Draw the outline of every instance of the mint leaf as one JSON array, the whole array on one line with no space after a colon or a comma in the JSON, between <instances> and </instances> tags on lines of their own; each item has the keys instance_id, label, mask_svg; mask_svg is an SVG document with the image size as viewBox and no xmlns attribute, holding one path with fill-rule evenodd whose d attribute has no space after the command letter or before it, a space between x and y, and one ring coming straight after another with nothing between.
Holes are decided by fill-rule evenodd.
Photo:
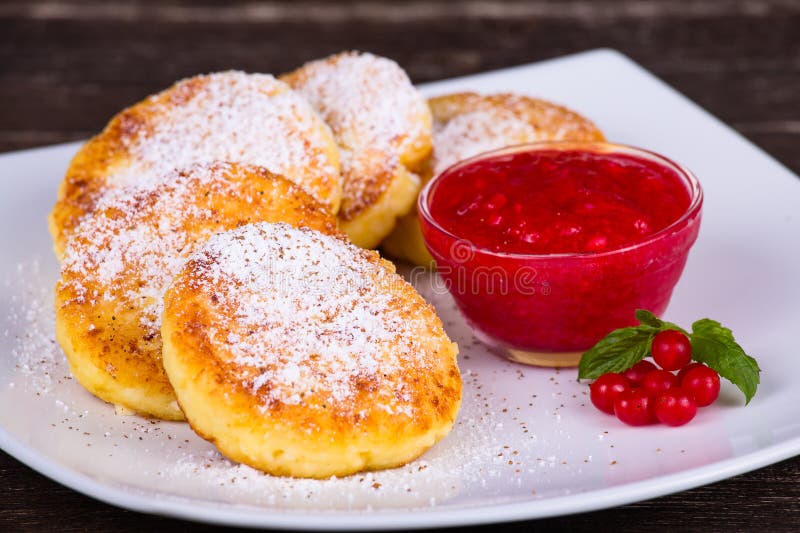
<instances>
[{"instance_id":1,"label":"mint leaf","mask_svg":"<svg viewBox=\"0 0 800 533\"><path fill-rule=\"evenodd\" d=\"M649 326L660 329L663 323L658 317L651 312L647 310L643 309L637 309L635 312L635 316L640 324Z\"/></svg>"},{"instance_id":2,"label":"mint leaf","mask_svg":"<svg viewBox=\"0 0 800 533\"><path fill-rule=\"evenodd\" d=\"M647 325L655 328L660 331L669 330L676 330L688 334L683 328L673 323L661 320L650 311L642 309L637 309L635 312L636 319L643 325Z\"/></svg>"},{"instance_id":3,"label":"mint leaf","mask_svg":"<svg viewBox=\"0 0 800 533\"><path fill-rule=\"evenodd\" d=\"M706 364L735 385L742 391L746 399L746 405L752 399L760 382L760 369L755 359L745 353L741 346L736 343L731 330L723 326L718 322L707 318L696 321L692 326L692 332L690 336L693 359Z\"/></svg>"},{"instance_id":4,"label":"mint leaf","mask_svg":"<svg viewBox=\"0 0 800 533\"><path fill-rule=\"evenodd\" d=\"M626 370L649 355L652 341L658 329L648 325L623 328L615 330L602 339L593 347L582 355L579 365L578 379L595 379L608 372L620 372Z\"/></svg>"}]
</instances>

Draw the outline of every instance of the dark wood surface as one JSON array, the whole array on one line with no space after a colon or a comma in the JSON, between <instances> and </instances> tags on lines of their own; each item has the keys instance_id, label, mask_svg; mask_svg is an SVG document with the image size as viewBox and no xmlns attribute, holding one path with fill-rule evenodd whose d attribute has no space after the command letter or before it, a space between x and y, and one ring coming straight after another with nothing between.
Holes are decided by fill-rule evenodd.
<instances>
[{"instance_id":1,"label":"dark wood surface","mask_svg":"<svg viewBox=\"0 0 800 533\"><path fill-rule=\"evenodd\" d=\"M216 4L205 2L114 3L110 2L0 2L0 152L84 138L100 129L116 111L186 75L231 68L281 73L306 60L352 47L396 58L416 83L520 64L598 47L614 47L636 60L744 134L796 172L800 172L800 0L698 1L643 0L620 2L581 0L570 1L474 2L285 2ZM768 531L800 529L800 457L696 490L605 511L506 526L511 530L528 530L531 526L569 530L619 529L762 530ZM184 522L136 514L99 503L54 483L0 452L0 531L54 528L65 530L207 529Z\"/></svg>"}]
</instances>

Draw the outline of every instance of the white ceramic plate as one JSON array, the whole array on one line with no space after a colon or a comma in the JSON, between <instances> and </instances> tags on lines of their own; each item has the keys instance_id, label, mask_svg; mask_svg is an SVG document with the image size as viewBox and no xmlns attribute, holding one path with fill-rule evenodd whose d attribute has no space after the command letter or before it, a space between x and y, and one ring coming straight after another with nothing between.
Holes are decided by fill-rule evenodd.
<instances>
[{"instance_id":1,"label":"white ceramic plate","mask_svg":"<svg viewBox=\"0 0 800 533\"><path fill-rule=\"evenodd\" d=\"M184 425L118 415L71 380L53 337L52 285L58 275L45 220L65 168L77 144L0 155L0 295L0 448L52 479L101 500L133 510L234 525L314 529L345 529L447 526L541 517L599 509L659 496L733 476L800 453L800 387L796 386L797 328L800 323L800 283L796 282L800 256L800 179L717 120L617 52L599 50L553 61L426 85L428 95L461 90L523 92L561 102L591 117L615 141L645 147L665 154L693 169L707 192L702 231L666 316L683 325L706 315L732 327L745 348L757 356L764 371L758 395L746 409L736 388L724 385L721 400L681 428L629 428L589 406L586 385L575 383L576 371L536 369L511 364L489 355L473 338L446 295L437 294L433 278L420 279L420 290L437 306L449 333L462 347L460 362L465 384L463 408L454 432L417 461L401 469L326 481L276 479L226 461Z\"/></svg>"}]
</instances>

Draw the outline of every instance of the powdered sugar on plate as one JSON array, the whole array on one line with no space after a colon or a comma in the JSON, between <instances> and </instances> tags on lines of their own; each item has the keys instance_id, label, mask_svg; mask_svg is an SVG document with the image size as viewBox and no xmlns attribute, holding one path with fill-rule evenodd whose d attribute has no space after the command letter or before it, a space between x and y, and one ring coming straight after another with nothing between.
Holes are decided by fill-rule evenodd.
<instances>
[{"instance_id":1,"label":"powdered sugar on plate","mask_svg":"<svg viewBox=\"0 0 800 533\"><path fill-rule=\"evenodd\" d=\"M5 279L3 289L8 295L8 306L3 337L10 342L10 352L16 372L23 379L10 382L11 388L22 384L33 395L46 395L52 392L56 393L59 385L72 380L65 357L55 339L55 318L53 308L52 282L43 276L39 259L26 264L18 263L16 276Z\"/></svg>"}]
</instances>

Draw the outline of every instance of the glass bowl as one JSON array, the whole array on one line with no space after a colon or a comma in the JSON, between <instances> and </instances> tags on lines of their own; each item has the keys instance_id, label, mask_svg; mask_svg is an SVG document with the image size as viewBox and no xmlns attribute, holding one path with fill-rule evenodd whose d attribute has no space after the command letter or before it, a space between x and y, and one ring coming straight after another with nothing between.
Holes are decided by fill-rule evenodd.
<instances>
[{"instance_id":1,"label":"glass bowl","mask_svg":"<svg viewBox=\"0 0 800 533\"><path fill-rule=\"evenodd\" d=\"M635 325L635 309L647 309L659 316L667 307L674 287L681 275L690 249L697 237L700 225L703 196L700 184L690 171L661 155L642 149L610 143L541 142L516 146L482 154L455 164L428 182L418 198L418 210L423 240L434 259L444 284L479 339L511 360L541 366L575 366L582 354L613 329ZM525 254L497 252L475 246L468 235L457 235L443 228L431 215L431 202L435 201L437 186L444 177L469 165L512 154L543 149L571 150L629 155L669 168L683 180L689 195L689 205L680 217L666 227L624 247L597 252Z\"/></svg>"}]
</instances>

